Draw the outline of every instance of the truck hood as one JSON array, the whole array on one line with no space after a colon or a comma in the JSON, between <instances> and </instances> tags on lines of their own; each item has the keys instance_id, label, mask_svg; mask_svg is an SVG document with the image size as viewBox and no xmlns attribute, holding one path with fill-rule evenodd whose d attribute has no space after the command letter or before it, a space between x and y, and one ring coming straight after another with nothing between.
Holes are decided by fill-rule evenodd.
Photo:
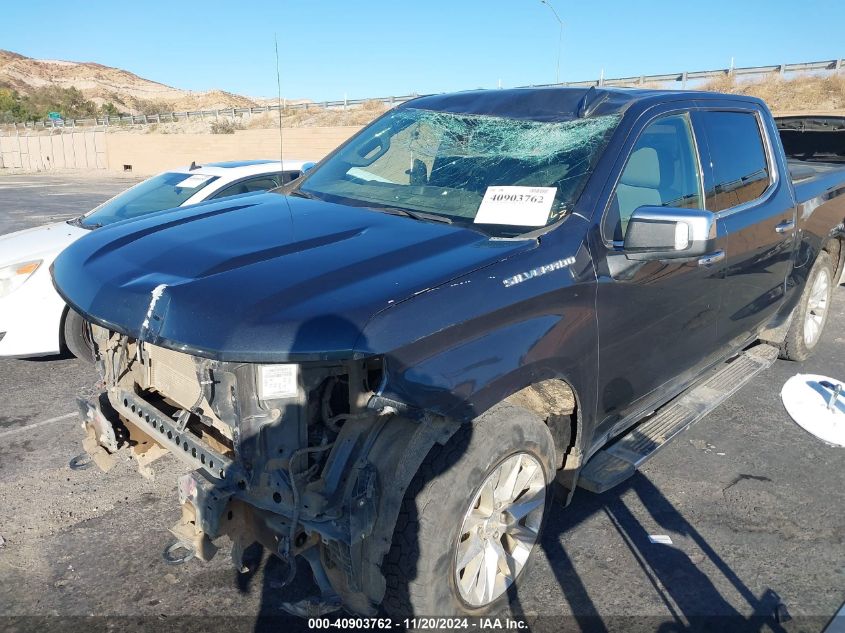
<instances>
[{"instance_id":1,"label":"truck hood","mask_svg":"<svg viewBox=\"0 0 845 633\"><path fill-rule=\"evenodd\" d=\"M492 240L481 233L454 225L420 221L366 209L270 193L162 212L152 217L112 225L86 235L60 254L52 267L55 286L68 303L89 319L111 329L155 344L221 360L271 362L341 358L355 356L356 344L368 320L378 312L467 273L536 246L535 240ZM413 321L406 326L408 340L415 340Z\"/></svg>"},{"instance_id":2,"label":"truck hood","mask_svg":"<svg viewBox=\"0 0 845 633\"><path fill-rule=\"evenodd\" d=\"M65 222L58 222L43 226L31 228L0 236L0 267L31 260L40 259L51 262L56 255L67 246L90 231L83 228L71 225Z\"/></svg>"}]
</instances>

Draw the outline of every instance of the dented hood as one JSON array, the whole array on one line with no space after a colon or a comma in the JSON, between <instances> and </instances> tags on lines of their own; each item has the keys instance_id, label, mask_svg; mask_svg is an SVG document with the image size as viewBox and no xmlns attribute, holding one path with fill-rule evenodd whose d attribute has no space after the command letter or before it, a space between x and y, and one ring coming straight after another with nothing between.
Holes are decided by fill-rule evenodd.
<instances>
[{"instance_id":1,"label":"dented hood","mask_svg":"<svg viewBox=\"0 0 845 633\"><path fill-rule=\"evenodd\" d=\"M114 330L159 345L221 360L274 362L352 357L362 331L370 317L408 298L537 244L529 240L492 240L478 232L452 225L421 221L365 209L269 193L179 209L106 227L79 239L57 258L53 267L54 284L67 302L89 319ZM413 322L404 324L409 342L415 339Z\"/></svg>"}]
</instances>

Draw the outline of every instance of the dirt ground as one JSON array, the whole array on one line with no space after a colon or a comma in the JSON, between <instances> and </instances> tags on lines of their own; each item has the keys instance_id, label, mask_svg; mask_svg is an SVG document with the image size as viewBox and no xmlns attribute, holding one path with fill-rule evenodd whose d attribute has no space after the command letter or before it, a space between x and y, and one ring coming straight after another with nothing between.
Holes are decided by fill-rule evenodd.
<instances>
[{"instance_id":1,"label":"dirt ground","mask_svg":"<svg viewBox=\"0 0 845 633\"><path fill-rule=\"evenodd\" d=\"M712 414L688 430L621 487L599 496L579 490L570 508L552 508L540 547L512 599L530 630L615 631L822 631L845 598L845 450L824 445L791 422L778 397L784 381L799 372L845 377L845 288L836 289L832 315L818 354L803 364L778 361ZM280 603L306 595L313 588L302 567L295 585L283 588L284 564L256 550L249 573L237 573L229 563L227 542L213 562L169 566L162 560L162 551L172 540L167 530L179 517L175 479L185 468L170 456L155 463L155 481L144 480L125 459L106 475L95 468L71 470L67 463L81 451L81 432L73 398L90 394L97 376L89 365L74 359L48 358L36 360L0 360L0 628L5 631L96 630L308 631L307 621L285 619ZM123 179L40 176L0 177L0 234L78 214L131 183ZM780 625L772 616L781 602L793 618ZM650 535L668 535L671 545L651 543Z\"/></svg>"}]
</instances>

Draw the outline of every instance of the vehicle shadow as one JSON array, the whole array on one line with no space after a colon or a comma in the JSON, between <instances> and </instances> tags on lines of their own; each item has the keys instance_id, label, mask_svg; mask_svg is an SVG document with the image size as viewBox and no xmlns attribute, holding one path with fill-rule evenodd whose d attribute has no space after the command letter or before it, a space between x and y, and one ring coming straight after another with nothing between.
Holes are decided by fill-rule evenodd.
<instances>
[{"instance_id":1,"label":"vehicle shadow","mask_svg":"<svg viewBox=\"0 0 845 633\"><path fill-rule=\"evenodd\" d=\"M764 631L780 632L786 630L773 616L780 602L778 595L770 589L757 596L700 533L647 477L639 472L619 487L600 495L579 491L569 508L553 507L540 545L547 558L572 615L563 618L572 630L602 633L614 631L657 631L661 633L711 631L753 632ZM561 543L561 533L575 529L598 515L606 516L633 556L647 583L665 607L668 616L602 615L590 595L603 591L605 587L587 586L579 575L569 554ZM690 540L699 559L694 560L678 546L650 542L648 530L631 510L631 500L636 500L645 508L650 518L663 532ZM730 603L704 571L703 567L713 567L749 608L740 610ZM535 631L561 630L561 618L524 615Z\"/></svg>"},{"instance_id":2,"label":"vehicle shadow","mask_svg":"<svg viewBox=\"0 0 845 633\"><path fill-rule=\"evenodd\" d=\"M74 356L68 352L60 352L60 353L42 356L25 357L20 359L27 362L38 363L42 363L65 360L75 360Z\"/></svg>"},{"instance_id":3,"label":"vehicle shadow","mask_svg":"<svg viewBox=\"0 0 845 633\"><path fill-rule=\"evenodd\" d=\"M732 568L647 477L639 473L616 489L598 496L581 490L569 508L554 504L550 508L543 537L538 547L545 554L567 606L545 605L539 613L524 610L519 593L524 581L510 587L508 610L497 615L521 620L522 631L549 632L567 630L595 633L629 632L688 633L725 631L786 633L787 629L774 618L781 598L770 588L756 596ZM607 615L600 612L591 596L606 590L604 586L588 585L579 574L572 557L561 542L562 534L577 528L598 515L607 517L633 556L644 577L643 581L663 604L668 615ZM256 633L275 631L309 631L308 620L286 616L281 604L303 598L317 589L309 581L282 588L287 569L283 562L256 545L248 553L248 572L235 575L238 588L245 593L256 577L261 576L261 605L254 629ZM651 543L647 529L630 508L632 500L638 501L661 531L689 540L700 559L694 560L678 546ZM731 604L703 570L703 566L713 568L748 607L740 609ZM300 560L298 581L311 577L309 566Z\"/></svg>"},{"instance_id":4,"label":"vehicle shadow","mask_svg":"<svg viewBox=\"0 0 845 633\"><path fill-rule=\"evenodd\" d=\"M281 631L294 633L313 630L306 619L290 615L285 612L282 605L286 602L293 602L304 599L318 591L311 579L311 572L308 564L301 560L297 560L297 583L286 586L288 568L286 563L256 543L244 551L244 561L247 571L242 572L234 571L235 585L240 593L249 593L256 578L260 577L261 587L260 606L253 628L254 633L277 633Z\"/></svg>"}]
</instances>

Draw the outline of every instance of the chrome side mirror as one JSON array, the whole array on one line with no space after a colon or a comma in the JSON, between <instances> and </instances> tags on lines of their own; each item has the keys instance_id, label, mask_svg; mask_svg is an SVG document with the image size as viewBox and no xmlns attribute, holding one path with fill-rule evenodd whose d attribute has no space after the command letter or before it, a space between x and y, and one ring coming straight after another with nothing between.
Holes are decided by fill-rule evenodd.
<instances>
[{"instance_id":1,"label":"chrome side mirror","mask_svg":"<svg viewBox=\"0 0 845 633\"><path fill-rule=\"evenodd\" d=\"M644 206L636 209L629 220L623 243L623 251L629 259L642 261L699 257L713 250L717 235L716 217L713 213L706 210L664 207Z\"/></svg>"}]
</instances>

